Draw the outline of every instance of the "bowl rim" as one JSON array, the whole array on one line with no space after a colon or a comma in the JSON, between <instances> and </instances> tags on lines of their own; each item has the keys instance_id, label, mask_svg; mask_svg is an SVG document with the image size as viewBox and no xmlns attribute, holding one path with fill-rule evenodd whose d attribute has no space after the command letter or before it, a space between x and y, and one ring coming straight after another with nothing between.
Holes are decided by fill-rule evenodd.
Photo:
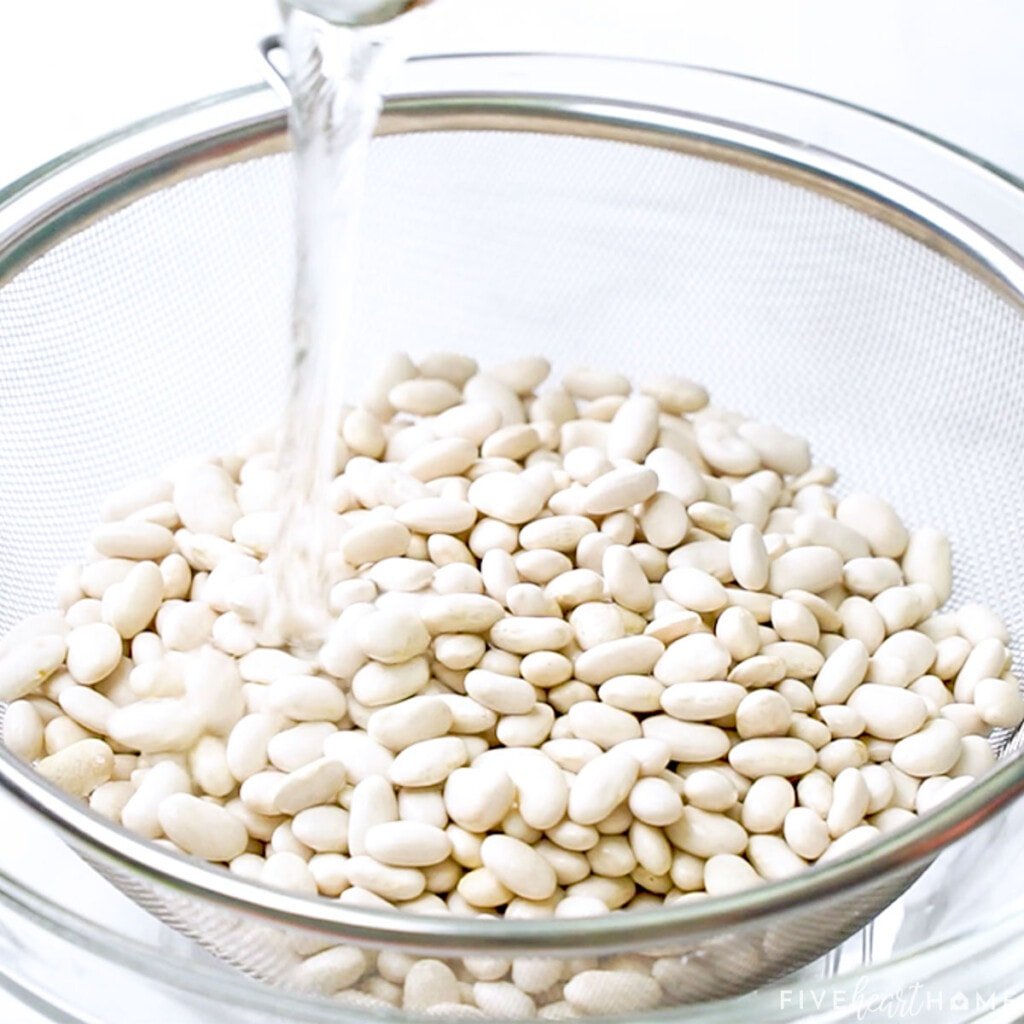
<instances>
[{"instance_id":1,"label":"bowl rim","mask_svg":"<svg viewBox=\"0 0 1024 1024\"><path fill-rule=\"evenodd\" d=\"M641 912L590 919L503 920L500 930L488 919L418 916L392 910L368 909L270 889L203 862L155 846L66 797L6 750L0 747L0 785L55 826L74 848L116 868L140 874L153 884L251 916L346 937L369 946L397 946L443 954L489 951L610 952L716 934L802 909L812 902L849 896L882 880L925 867L941 850L1007 806L1024 791L1024 758L1013 756L929 815L831 862L745 892ZM285 113L267 85L238 89L146 119L58 157L0 192L0 282L65 235L154 189L233 161L283 150ZM1018 255L976 225L919 192L844 157L802 142L659 104L640 105L539 91L529 103L520 91L447 90L436 94L414 89L388 97L381 133L480 126L504 111L511 129L534 130L586 123L620 134L631 122L656 123L649 141L678 137L705 153L712 137L721 145L714 155L787 161L786 173L822 175L857 192L865 203L894 202L908 227L938 216L940 240L966 249L1019 299L1024 290L1024 265ZM1020 198L1021 182L941 140L851 104L762 79L688 65L571 54L572 62L668 68L741 81L845 108L904 131L1012 187ZM565 59L565 55L465 54L419 58L440 68L455 60L464 70L473 61ZM69 171L76 180L75 190L66 192Z\"/></svg>"},{"instance_id":2,"label":"bowl rim","mask_svg":"<svg viewBox=\"0 0 1024 1024\"><path fill-rule=\"evenodd\" d=\"M182 957L174 951L129 938L97 920L85 917L59 903L0 868L0 906L28 919L61 941L71 942L80 949L105 957L175 991L182 990L200 997L212 995L230 997L236 1006L259 1013L277 1012L303 1024L331 1024L340 1020L363 1024L368 1019L363 1009L333 1002L314 995L254 983L244 975L213 964ZM995 917L987 917L950 936L936 937L885 960L861 966L829 980L851 989L858 982L905 966L920 973L921 957L961 955L964 959L974 958L996 947L1001 949L1024 933L1024 925L1011 912ZM755 992L699 1003L700 1020L708 1024L734 1024L738 1020L749 1020L753 1012L765 1024L789 1022L793 1019L784 1011L780 993L804 988L819 989L828 983L783 981L779 986L763 986ZM671 1023L674 1011L669 1008L643 1018ZM596 1024L623 1018L589 1017ZM984 950L973 944L980 935L985 941ZM6 987L6 979L0 973L0 986ZM1020 909L1019 901L1007 909Z\"/></svg>"}]
</instances>

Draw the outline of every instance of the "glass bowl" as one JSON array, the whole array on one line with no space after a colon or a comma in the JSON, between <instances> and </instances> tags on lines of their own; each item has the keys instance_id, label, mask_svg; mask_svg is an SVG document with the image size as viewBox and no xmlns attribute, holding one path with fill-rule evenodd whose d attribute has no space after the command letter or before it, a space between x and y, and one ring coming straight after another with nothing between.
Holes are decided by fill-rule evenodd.
<instances>
[{"instance_id":1,"label":"glass bowl","mask_svg":"<svg viewBox=\"0 0 1024 1024\"><path fill-rule=\"evenodd\" d=\"M420 58L408 66L388 102L371 162L352 374L358 381L382 350L465 349L486 362L514 351L542 351L560 368L583 361L643 373L665 367L707 382L718 402L775 420L814 439L818 458L839 467L844 482L886 494L911 524L938 523L954 539L955 605L968 597L998 606L1015 636L1021 634L1020 467L1024 210L1019 183L940 141L836 100L710 69L551 54ZM296 964L336 946L449 959L524 957L607 962L666 961L659 983L669 1008L621 1009L628 1019L749 1020L872 1019L915 979L950 1023L1016 995L1013 842L1024 771L1010 736L993 738L1004 760L988 777L918 823L826 867L737 896L597 921L483 921L394 915L274 892L151 846L72 804L1 750L0 779L14 801L2 899L12 942L6 984L65 1013L129 1015L159 996L179 1019L364 1020L391 1011L345 991L288 992L251 981L288 981ZM283 112L269 89L247 88L145 122L60 158L0 193L0 479L0 629L47 605L54 571L80 551L103 493L187 452L215 452L272 422L286 395L293 190ZM219 961L143 913L66 853L66 843L133 900L217 952ZM52 972L57 943L77 971Z\"/></svg>"}]
</instances>

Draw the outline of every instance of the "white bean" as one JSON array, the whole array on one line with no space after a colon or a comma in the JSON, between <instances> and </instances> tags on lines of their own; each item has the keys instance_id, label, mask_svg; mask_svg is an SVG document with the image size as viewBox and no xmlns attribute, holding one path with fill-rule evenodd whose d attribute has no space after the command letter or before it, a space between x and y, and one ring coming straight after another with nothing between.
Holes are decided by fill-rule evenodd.
<instances>
[{"instance_id":1,"label":"white bean","mask_svg":"<svg viewBox=\"0 0 1024 1024\"><path fill-rule=\"evenodd\" d=\"M848 832L859 824L867 813L870 800L870 795L863 776L857 768L849 767L840 772L834 781L832 804L829 810L826 822L830 835L835 839Z\"/></svg>"},{"instance_id":2,"label":"white bean","mask_svg":"<svg viewBox=\"0 0 1024 1024\"><path fill-rule=\"evenodd\" d=\"M786 814L783 827L785 841L794 852L806 860L815 860L823 853L830 843L830 837L828 827L822 817L809 807L800 806L792 809Z\"/></svg>"},{"instance_id":3,"label":"white bean","mask_svg":"<svg viewBox=\"0 0 1024 1024\"><path fill-rule=\"evenodd\" d=\"M327 802L335 797L345 781L346 776L345 767L341 761L326 757L315 759L288 773L278 787L274 800L274 807L277 812L293 816L306 808Z\"/></svg>"},{"instance_id":4,"label":"white bean","mask_svg":"<svg viewBox=\"0 0 1024 1024\"><path fill-rule=\"evenodd\" d=\"M458 825L472 832L488 832L500 822L511 808L515 797L515 787L508 775L504 771L473 767L456 769L447 778L444 790L444 800L449 815Z\"/></svg>"},{"instance_id":5,"label":"white bean","mask_svg":"<svg viewBox=\"0 0 1024 1024\"><path fill-rule=\"evenodd\" d=\"M986 725L1004 728L1016 728L1024 718L1024 705L1017 685L1005 679L989 677L978 680L974 688L973 701Z\"/></svg>"},{"instance_id":6,"label":"white bean","mask_svg":"<svg viewBox=\"0 0 1024 1024\"><path fill-rule=\"evenodd\" d=\"M704 884L706 892L711 896L732 894L761 884L762 880L753 867L744 858L731 854L715 854L706 861L704 873Z\"/></svg>"},{"instance_id":7,"label":"white bean","mask_svg":"<svg viewBox=\"0 0 1024 1024\"><path fill-rule=\"evenodd\" d=\"M923 725L928 714L927 706L923 698L917 694L901 688L870 683L863 683L849 696L849 707L862 714L867 732L882 739L899 740L914 733Z\"/></svg>"},{"instance_id":8,"label":"white bean","mask_svg":"<svg viewBox=\"0 0 1024 1024\"><path fill-rule=\"evenodd\" d=\"M645 612L653 606L653 598L650 583L632 552L625 546L612 544L604 553L602 564L603 573L612 599L621 607L637 612Z\"/></svg>"},{"instance_id":9,"label":"white bean","mask_svg":"<svg viewBox=\"0 0 1024 1024\"><path fill-rule=\"evenodd\" d=\"M450 837L439 827L419 822L402 820L375 824L366 831L364 841L366 853L380 862L398 867L426 867L440 863L448 857L452 850Z\"/></svg>"},{"instance_id":10,"label":"white bean","mask_svg":"<svg viewBox=\"0 0 1024 1024\"><path fill-rule=\"evenodd\" d=\"M957 674L953 692L955 700L966 703L974 699L976 686L982 679L1002 676L1008 655L1004 644L999 639L991 637L982 640L973 648Z\"/></svg>"},{"instance_id":11,"label":"white bean","mask_svg":"<svg viewBox=\"0 0 1024 1024\"><path fill-rule=\"evenodd\" d=\"M187 750L198 738L203 726L203 720L188 703L180 699L142 699L136 703L116 708L109 717L107 727L109 736L124 747L144 753Z\"/></svg>"},{"instance_id":12,"label":"white bean","mask_svg":"<svg viewBox=\"0 0 1024 1024\"><path fill-rule=\"evenodd\" d=\"M389 768L388 776L394 785L414 787L431 786L444 782L451 773L467 762L466 744L458 737L440 737L416 742L401 751Z\"/></svg>"},{"instance_id":13,"label":"white bean","mask_svg":"<svg viewBox=\"0 0 1024 1024\"><path fill-rule=\"evenodd\" d=\"M635 635L601 642L587 649L576 658L574 665L576 678L583 682L598 685L615 676L630 674L643 674L649 672L666 651L664 645L654 637Z\"/></svg>"},{"instance_id":14,"label":"white bean","mask_svg":"<svg viewBox=\"0 0 1024 1024\"><path fill-rule=\"evenodd\" d=\"M818 673L812 688L815 700L820 704L843 704L863 681L869 665L869 655L864 643L859 639L849 639L836 648L825 661Z\"/></svg>"},{"instance_id":15,"label":"white bean","mask_svg":"<svg viewBox=\"0 0 1024 1024\"><path fill-rule=\"evenodd\" d=\"M96 622L72 630L67 636L67 667L72 676L83 685L93 685L108 676L116 667L122 657L123 649L122 638L114 628L104 623ZM57 644L52 644L52 649L56 649Z\"/></svg>"},{"instance_id":16,"label":"white bean","mask_svg":"<svg viewBox=\"0 0 1024 1024\"><path fill-rule=\"evenodd\" d=\"M658 490L658 477L653 469L624 461L621 465L599 477L586 486L583 507L588 515L607 515L646 501Z\"/></svg>"},{"instance_id":17,"label":"white bean","mask_svg":"<svg viewBox=\"0 0 1024 1024\"><path fill-rule=\"evenodd\" d=\"M761 737L742 741L731 748L728 755L729 764L743 775L752 779L774 774L789 777L804 775L814 767L818 757L813 747L801 740L789 737Z\"/></svg>"},{"instance_id":18,"label":"white bean","mask_svg":"<svg viewBox=\"0 0 1024 1024\"><path fill-rule=\"evenodd\" d=\"M748 840L748 832L738 823L726 815L712 813L687 805L678 821L666 827L665 832L673 844L682 851L705 858L724 853L740 854L745 850Z\"/></svg>"},{"instance_id":19,"label":"white bean","mask_svg":"<svg viewBox=\"0 0 1024 1024\"><path fill-rule=\"evenodd\" d=\"M761 879L772 881L793 877L808 867L807 861L798 855L783 839L776 835L757 834L751 836L745 856L752 865Z\"/></svg>"},{"instance_id":20,"label":"white bean","mask_svg":"<svg viewBox=\"0 0 1024 1024\"><path fill-rule=\"evenodd\" d=\"M723 679L727 673L731 660L728 650L714 636L707 634L692 634L681 638L671 643L654 666L654 676L667 685L684 682Z\"/></svg>"},{"instance_id":21,"label":"white bean","mask_svg":"<svg viewBox=\"0 0 1024 1024\"><path fill-rule=\"evenodd\" d=\"M148 627L153 620L163 600L164 581L158 565L150 561L143 561L133 567L121 582L111 585L104 594L102 605L103 619L125 639L130 639Z\"/></svg>"},{"instance_id":22,"label":"white bean","mask_svg":"<svg viewBox=\"0 0 1024 1024\"><path fill-rule=\"evenodd\" d=\"M86 738L73 743L39 761L36 766L37 771L45 778L69 794L80 797L87 796L100 785L110 780L113 772L113 752L104 741L94 738Z\"/></svg>"},{"instance_id":23,"label":"white bean","mask_svg":"<svg viewBox=\"0 0 1024 1024\"><path fill-rule=\"evenodd\" d=\"M159 822L166 836L187 852L211 861L227 862L243 853L250 838L242 822L220 806L186 793L174 793L167 796L160 802L157 813Z\"/></svg>"},{"instance_id":24,"label":"white bean","mask_svg":"<svg viewBox=\"0 0 1024 1024\"><path fill-rule=\"evenodd\" d=\"M983 640L991 638L999 640L1006 645L1009 639L1005 624L991 609L974 602L963 605L955 614L955 625L960 634L973 644L980 644Z\"/></svg>"},{"instance_id":25,"label":"white bean","mask_svg":"<svg viewBox=\"0 0 1024 1024\"><path fill-rule=\"evenodd\" d=\"M626 799L639 774L639 765L634 759L613 750L598 756L583 766L574 781L569 793L568 814L573 821L583 825L596 824L606 818L616 806Z\"/></svg>"},{"instance_id":26,"label":"white bean","mask_svg":"<svg viewBox=\"0 0 1024 1024\"><path fill-rule=\"evenodd\" d=\"M701 613L714 612L724 607L728 602L727 592L720 582L712 575L698 568L690 567L679 567L670 570L661 580L661 584L668 596L684 608Z\"/></svg>"},{"instance_id":27,"label":"white bean","mask_svg":"<svg viewBox=\"0 0 1024 1024\"><path fill-rule=\"evenodd\" d=\"M755 780L744 798L740 819L743 826L748 832L767 833L778 831L783 825L784 820L790 811L795 807L796 799L794 788L787 779L774 775L766 775Z\"/></svg>"},{"instance_id":28,"label":"white bean","mask_svg":"<svg viewBox=\"0 0 1024 1024\"><path fill-rule=\"evenodd\" d=\"M772 593L781 595L790 590L798 589L818 594L843 581L843 562L841 556L832 548L819 545L810 545L784 552L770 564L768 588Z\"/></svg>"},{"instance_id":29,"label":"white bean","mask_svg":"<svg viewBox=\"0 0 1024 1024\"><path fill-rule=\"evenodd\" d=\"M63 636L50 634L32 637L17 645L0 657L0 701L13 702L29 694L47 680L59 667L64 660L68 645ZM118 645L118 659L120 656L120 645Z\"/></svg>"},{"instance_id":30,"label":"white bean","mask_svg":"<svg viewBox=\"0 0 1024 1024\"><path fill-rule=\"evenodd\" d=\"M557 883L554 869L535 849L524 842L506 835L489 835L483 841L481 848L481 857L486 868L509 890L526 899L545 900L554 893Z\"/></svg>"},{"instance_id":31,"label":"white bean","mask_svg":"<svg viewBox=\"0 0 1024 1024\"><path fill-rule=\"evenodd\" d=\"M374 711L370 716L366 729L370 737L383 746L397 753L418 742L446 735L453 724L453 715L449 706L437 696L423 695L409 698Z\"/></svg>"},{"instance_id":32,"label":"white bean","mask_svg":"<svg viewBox=\"0 0 1024 1024\"><path fill-rule=\"evenodd\" d=\"M672 717L692 722L710 721L734 714L747 694L745 688L739 684L720 681L694 681L678 683L664 688L660 695L661 707Z\"/></svg>"},{"instance_id":33,"label":"white bean","mask_svg":"<svg viewBox=\"0 0 1024 1024\"><path fill-rule=\"evenodd\" d=\"M943 719L934 719L926 724L921 730L898 741L892 751L892 764L913 777L920 778L943 774L953 767L961 752L961 739L959 731L953 723Z\"/></svg>"}]
</instances>

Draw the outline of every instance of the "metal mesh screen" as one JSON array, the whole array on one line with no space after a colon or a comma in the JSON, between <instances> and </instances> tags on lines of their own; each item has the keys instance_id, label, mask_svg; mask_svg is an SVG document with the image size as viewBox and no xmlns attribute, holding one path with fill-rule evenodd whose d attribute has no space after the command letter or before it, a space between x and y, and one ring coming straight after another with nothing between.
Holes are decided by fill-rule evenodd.
<instances>
[{"instance_id":1,"label":"metal mesh screen","mask_svg":"<svg viewBox=\"0 0 1024 1024\"><path fill-rule=\"evenodd\" d=\"M1003 612L1015 636L1024 633L1021 596L1024 469L1015 457L1024 426L1024 322L1014 309L952 262L899 232L828 198L744 169L665 151L580 138L494 133L388 136L374 145L350 367L353 388L384 350L464 349L485 363L530 350L545 353L561 368L582 362L619 368L638 379L657 370L683 373L708 383L716 400L811 437L818 459L838 466L845 484L886 494L911 525L931 523L946 529L955 543L956 597L987 601ZM0 293L0 634L26 613L49 605L52 576L61 563L78 555L104 493L189 452L225 450L240 434L272 424L286 393L293 203L289 159L282 155L240 164L167 188L102 219L33 262ZM892 898L903 879L889 880L878 893L850 894L848 916L786 922L789 945L759 933L756 969L729 969L705 994L719 994L826 950ZM181 919L180 909L156 889L144 903ZM189 932L203 931L201 904Z\"/></svg>"}]
</instances>

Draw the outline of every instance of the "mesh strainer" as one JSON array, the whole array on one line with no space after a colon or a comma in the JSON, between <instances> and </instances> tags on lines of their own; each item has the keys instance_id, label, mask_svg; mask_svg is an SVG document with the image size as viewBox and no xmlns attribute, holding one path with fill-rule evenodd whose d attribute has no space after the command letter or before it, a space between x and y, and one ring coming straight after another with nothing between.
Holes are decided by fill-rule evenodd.
<instances>
[{"instance_id":1,"label":"mesh strainer","mask_svg":"<svg viewBox=\"0 0 1024 1024\"><path fill-rule=\"evenodd\" d=\"M706 381L719 401L812 437L820 460L840 466L845 482L889 495L910 524L940 524L953 538L957 573L954 603L969 596L1001 608L1014 635L1024 635L1020 506L1024 471L1014 458L1024 427L1024 270L1016 258L1024 233L1020 194L1014 186L922 137L820 99L707 71L584 60L492 57L419 61L387 108L372 159L353 373L357 380L383 349L463 348L490 362L513 350L543 350L559 369L577 361L626 368L634 377L666 367ZM250 90L105 140L0 195L0 630L47 604L55 568L80 550L101 494L188 451L215 451L270 420L285 396L292 198L283 116L264 90ZM3 785L51 822L75 849L140 904L258 979L330 989L301 964L322 950L346 944L366 951L365 990L381 947L448 959L519 954L612 962L628 950L651 962L668 1003L704 1000L751 988L811 960L862 926L909 885L941 849L1014 799L1024 784L1015 738L998 736L1002 764L984 780L921 822L833 865L735 897L592 921L488 922L393 915L270 891L151 846L70 803L1 750Z\"/></svg>"}]
</instances>

